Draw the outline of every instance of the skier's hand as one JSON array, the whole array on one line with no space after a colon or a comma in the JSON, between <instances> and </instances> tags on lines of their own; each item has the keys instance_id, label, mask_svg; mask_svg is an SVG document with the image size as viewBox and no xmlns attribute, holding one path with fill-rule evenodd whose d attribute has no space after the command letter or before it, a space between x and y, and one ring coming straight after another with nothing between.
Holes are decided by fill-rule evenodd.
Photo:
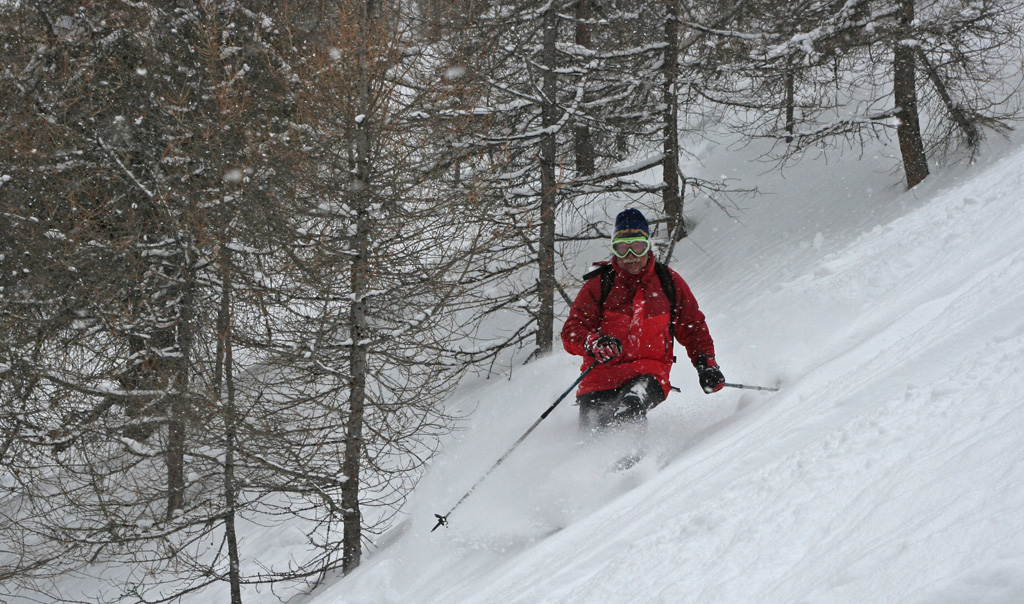
<instances>
[{"instance_id":1,"label":"skier's hand","mask_svg":"<svg viewBox=\"0 0 1024 604\"><path fill-rule=\"evenodd\" d=\"M698 359L696 367L698 374L700 385L704 392L708 394L719 391L724 387L725 379L723 374L715 362L714 358L701 355Z\"/></svg>"},{"instance_id":2,"label":"skier's hand","mask_svg":"<svg viewBox=\"0 0 1024 604\"><path fill-rule=\"evenodd\" d=\"M620 340L612 336L603 335L596 333L589 335L585 344L586 351L594 356L598 362L603 363L610 361L618 357L622 354L622 345Z\"/></svg>"}]
</instances>

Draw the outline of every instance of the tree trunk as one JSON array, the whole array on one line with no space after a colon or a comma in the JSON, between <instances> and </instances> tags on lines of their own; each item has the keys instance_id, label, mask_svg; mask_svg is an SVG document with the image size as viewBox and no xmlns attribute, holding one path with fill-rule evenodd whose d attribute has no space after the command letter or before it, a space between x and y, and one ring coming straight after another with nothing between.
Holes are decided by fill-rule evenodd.
<instances>
[{"instance_id":1,"label":"tree trunk","mask_svg":"<svg viewBox=\"0 0 1024 604\"><path fill-rule=\"evenodd\" d=\"M356 569L361 561L361 542L360 477L368 362L366 295L369 290L370 212L370 174L371 130L373 121L370 117L369 64L369 46L376 9L374 0L364 0L359 14L360 28L358 78L358 112L367 117L358 124L355 145L355 178L352 201L356 216L356 228L352 238L350 248L354 256L350 275L353 297L350 315L351 344L349 406L345 430L345 454L342 468L345 479L342 489L343 548L342 571L347 574Z\"/></svg>"},{"instance_id":2,"label":"tree trunk","mask_svg":"<svg viewBox=\"0 0 1024 604\"><path fill-rule=\"evenodd\" d=\"M192 332L193 279L191 266L182 270L185 280L182 297L178 305L179 313L176 322L176 346L178 357L171 365L173 369L173 383L171 387L174 392L169 395L168 424L168 441L165 454L168 490L166 516L168 520L172 519L176 511L184 508L186 483L185 476L185 462L187 427L191 414L190 403L187 395L189 387L189 367L191 360ZM187 248L182 253L187 267L190 257Z\"/></svg>"},{"instance_id":3,"label":"tree trunk","mask_svg":"<svg viewBox=\"0 0 1024 604\"><path fill-rule=\"evenodd\" d=\"M217 346L213 388L215 396L223 415L225 433L224 496L225 511L224 516L225 540L228 548L230 597L231 604L242 604L240 566L240 556L236 528L236 495L234 457L237 440L236 426L237 418L233 377L232 319L231 306L231 252L226 246L222 246L220 254L222 283L221 301L217 317Z\"/></svg>"},{"instance_id":4,"label":"tree trunk","mask_svg":"<svg viewBox=\"0 0 1024 604\"><path fill-rule=\"evenodd\" d=\"M785 129L787 133L786 140L787 144L792 143L794 139L795 125L795 78L793 65L790 63L785 74Z\"/></svg>"},{"instance_id":5,"label":"tree trunk","mask_svg":"<svg viewBox=\"0 0 1024 604\"><path fill-rule=\"evenodd\" d=\"M666 44L663 68L663 93L664 115L663 119L664 157L662 162L663 172L663 209L667 220L668 234L672 242L681 240L687 235L683 217L683 192L680 188L678 122L678 89L679 19L679 0L666 0L665 40Z\"/></svg>"},{"instance_id":6,"label":"tree trunk","mask_svg":"<svg viewBox=\"0 0 1024 604\"><path fill-rule=\"evenodd\" d=\"M345 453L343 464L344 484L342 488L343 528L343 570L346 574L357 568L361 560L361 528L360 489L361 456L363 445L362 437L365 408L368 361L368 351L366 341L368 326L365 305L365 297L368 290L367 282L369 223L369 212L367 206L357 209L357 225L353 250L355 254L351 275L354 299L350 313L351 335L351 358L348 418L346 422Z\"/></svg>"},{"instance_id":7,"label":"tree trunk","mask_svg":"<svg viewBox=\"0 0 1024 604\"><path fill-rule=\"evenodd\" d=\"M929 171L920 128L916 87L916 69L915 52L912 42L909 38L914 17L914 0L900 0L898 18L899 26L897 38L894 42L894 81L893 85L895 112L898 121L897 132L908 188L912 188L928 177Z\"/></svg>"},{"instance_id":8,"label":"tree trunk","mask_svg":"<svg viewBox=\"0 0 1024 604\"><path fill-rule=\"evenodd\" d=\"M580 175L594 175L596 168L596 163L591 130L585 121L577 121L574 128L574 132L576 159L576 169ZM582 48L590 48L592 41L590 21L593 17L592 0L577 0L576 9L575 43Z\"/></svg>"},{"instance_id":9,"label":"tree trunk","mask_svg":"<svg viewBox=\"0 0 1024 604\"><path fill-rule=\"evenodd\" d=\"M544 67L542 98L542 123L544 130L540 145L541 191L540 218L540 237L538 255L539 275L538 279L537 352L543 354L552 351L554 327L555 261L555 227L557 187L556 180L556 133L551 130L558 122L557 95L557 78L555 70L557 66L556 48L558 16L553 2L548 8L544 17L543 57Z\"/></svg>"}]
</instances>

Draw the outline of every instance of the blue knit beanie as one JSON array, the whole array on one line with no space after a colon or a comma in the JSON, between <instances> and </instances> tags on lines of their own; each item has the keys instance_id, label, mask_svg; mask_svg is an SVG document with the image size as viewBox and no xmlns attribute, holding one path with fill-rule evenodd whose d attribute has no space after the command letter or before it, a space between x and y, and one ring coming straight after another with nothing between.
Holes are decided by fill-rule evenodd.
<instances>
[{"instance_id":1,"label":"blue knit beanie","mask_svg":"<svg viewBox=\"0 0 1024 604\"><path fill-rule=\"evenodd\" d=\"M629 238L636 237L650 237L650 231L648 223L643 214L638 210L630 208L619 213L616 218L613 239Z\"/></svg>"}]
</instances>

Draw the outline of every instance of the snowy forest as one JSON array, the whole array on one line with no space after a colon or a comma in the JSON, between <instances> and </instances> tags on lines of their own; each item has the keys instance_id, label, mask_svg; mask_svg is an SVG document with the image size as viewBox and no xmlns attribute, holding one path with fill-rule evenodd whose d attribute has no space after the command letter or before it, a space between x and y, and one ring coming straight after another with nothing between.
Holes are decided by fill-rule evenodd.
<instances>
[{"instance_id":1,"label":"snowy forest","mask_svg":"<svg viewBox=\"0 0 1024 604\"><path fill-rule=\"evenodd\" d=\"M58 577L110 565L132 569L104 590L105 602L167 602L218 583L240 604L245 586L315 585L331 572L352 573L369 541L387 532L444 438L464 419L443 405L464 379L535 361L561 348L556 335L581 280L577 256L583 247L611 238L604 198L643 209L655 230L658 257L670 259L691 230L686 207L699 198L727 213L758 190L749 183L693 176L680 168L691 144L712 127L765 147L760 170L785 170L810 151L841 149L853 157L868 144L891 144L902 186L913 189L951 160L980 154L983 140L1009 132L1021 116L1024 55L1024 0L409 0L0 0L0 577L0 595L45 593ZM239 524L263 526L289 522L304 528L308 548L282 566L243 567Z\"/></svg>"}]
</instances>

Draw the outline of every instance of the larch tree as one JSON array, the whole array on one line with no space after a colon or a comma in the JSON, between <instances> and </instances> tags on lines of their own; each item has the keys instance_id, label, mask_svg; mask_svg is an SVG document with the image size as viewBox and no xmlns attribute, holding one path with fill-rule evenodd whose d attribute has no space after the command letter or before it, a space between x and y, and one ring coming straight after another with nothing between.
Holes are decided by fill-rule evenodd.
<instances>
[{"instance_id":1,"label":"larch tree","mask_svg":"<svg viewBox=\"0 0 1024 604\"><path fill-rule=\"evenodd\" d=\"M452 420L441 406L468 365L456 360L452 341L468 337L459 318L482 235L474 219L469 181L452 176L463 150L450 144L468 116L460 107L464 95L462 72L449 62L444 46L429 43L431 36L401 2L357 0L333 4L322 25L322 37L310 48L297 76L309 84L299 99L294 136L302 136L302 168L292 174L296 208L289 227L297 236L280 270L295 292L295 304L280 311L276 337L289 345L278 349L278 372L253 379L265 391L275 390L281 398L310 399L334 417L343 439L330 437L342 463L331 480L317 487L322 518L337 518L342 532L336 542L326 520L322 534L325 551L335 548L344 573L358 567L365 542L387 528ZM326 458L307 454L296 457L317 465L312 475L330 476Z\"/></svg>"},{"instance_id":2,"label":"larch tree","mask_svg":"<svg viewBox=\"0 0 1024 604\"><path fill-rule=\"evenodd\" d=\"M4 121L11 126L12 144L5 151L10 181L2 212L11 225L10 257L18 257L22 277L5 284L3 295L4 355L29 360L7 367L15 389L4 391L5 402L17 400L22 412L4 417L9 443L2 461L6 476L21 475L22 480L4 484L4 514L24 539L11 578L26 581L105 559L152 570L135 574L139 581L124 581L120 593L144 600L166 598L221 580L230 581L235 602L240 580L236 566L219 556L184 555L233 522L231 464L216 454L232 436L219 386L225 382L221 295L229 285L220 252L264 229L257 219L275 212L257 187L240 192L239 183L286 167L285 155L272 157L273 110L288 110L287 71L272 47L273 23L263 2L149 4L45 2L11 8L4 24ZM175 567L173 583L153 585L149 580ZM237 558L237 541L230 540L231 558Z\"/></svg>"},{"instance_id":3,"label":"larch tree","mask_svg":"<svg viewBox=\"0 0 1024 604\"><path fill-rule=\"evenodd\" d=\"M134 571L117 594L157 602L224 581L236 603L244 585L289 581L316 582L330 567L356 568L363 540L387 527L449 422L440 405L465 367L446 357L464 266L475 245L471 229L451 228L460 195L434 181L451 166L427 144L458 121L445 117L450 85L430 70L432 59L409 44L394 4L319 2L252 2L94 3L80 7L53 1L12 7L4 14L3 121L12 143L3 150L3 288L1 302L3 395L0 513L5 517L4 585L40 586L39 581L100 560L125 564ZM252 566L237 530L238 519L299 520L314 553L283 570Z\"/></svg>"},{"instance_id":4,"label":"larch tree","mask_svg":"<svg viewBox=\"0 0 1024 604\"><path fill-rule=\"evenodd\" d=\"M784 160L797 156L810 146L846 143L858 149L866 139L886 139L895 132L908 188L916 185L929 175L928 156L960 150L975 154L986 130L1005 131L1020 114L1020 80L1011 74L1022 59L1021 6L1017 0L995 0L979 3L950 0L923 2L916 0L880 1L852 0L835 4L805 3L766 6L732 30L714 32L717 37L745 41L747 52L731 61L731 69L756 85L734 96L754 119L740 120L742 130L786 142L776 156ZM785 111L784 128L777 126L778 107Z\"/></svg>"},{"instance_id":5,"label":"larch tree","mask_svg":"<svg viewBox=\"0 0 1024 604\"><path fill-rule=\"evenodd\" d=\"M571 302L565 286L577 277L566 272L576 251L589 241L609 236L600 225L609 218L593 211L592 201L599 195L617 195L626 202L645 203L657 209L663 186L637 176L660 166L663 159L658 66L663 62L661 32L653 42L644 26L646 12L592 2L522 2L490 5L474 19L473 37L487 42L488 53L470 62L478 87L473 99L475 123L460 143L466 150L465 166L481 183L480 211L493 235L488 262L477 268L472 278L482 283L479 314L502 324L488 334L491 341L467 352L470 358L495 360L509 350L528 349L527 359L552 350L558 309Z\"/></svg>"}]
</instances>

